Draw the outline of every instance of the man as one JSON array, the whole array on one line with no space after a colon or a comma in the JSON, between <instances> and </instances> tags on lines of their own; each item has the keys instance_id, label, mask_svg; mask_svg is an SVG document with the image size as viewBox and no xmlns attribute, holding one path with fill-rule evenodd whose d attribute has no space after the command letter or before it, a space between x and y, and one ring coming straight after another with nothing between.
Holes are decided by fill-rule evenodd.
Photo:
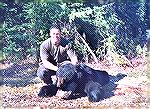
<instances>
[{"instance_id":1,"label":"man","mask_svg":"<svg viewBox=\"0 0 150 109\"><path fill-rule=\"evenodd\" d=\"M49 31L50 38L49 38L42 43L40 47L40 57L42 61L42 64L41 62L40 66L37 71L37 76L41 78L47 85L52 84L53 82L51 78L52 75L55 75L57 70L60 63L66 60L69 60L73 63L71 64L76 64L78 60L77 61L77 56L76 56L74 51L72 49L71 45L68 40L64 39L66 38L61 37L61 32L59 27L55 25L56 26L51 27Z\"/></svg>"}]
</instances>

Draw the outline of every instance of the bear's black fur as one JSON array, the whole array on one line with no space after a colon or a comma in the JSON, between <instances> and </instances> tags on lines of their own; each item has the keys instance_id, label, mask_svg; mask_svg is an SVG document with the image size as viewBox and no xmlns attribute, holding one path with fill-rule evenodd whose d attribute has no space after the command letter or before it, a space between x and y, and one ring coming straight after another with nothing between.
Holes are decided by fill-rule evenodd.
<instances>
[{"instance_id":1,"label":"bear's black fur","mask_svg":"<svg viewBox=\"0 0 150 109\"><path fill-rule=\"evenodd\" d=\"M76 66L76 67L78 73L82 73L83 78L86 80L86 83L90 81L98 82L101 86L102 86L106 85L109 81L109 76L107 72L106 71L102 71L93 69L90 67L84 64L80 64Z\"/></svg>"},{"instance_id":2,"label":"bear's black fur","mask_svg":"<svg viewBox=\"0 0 150 109\"><path fill-rule=\"evenodd\" d=\"M91 68L84 64L80 64L75 66L68 62L63 62L63 64L61 64L56 73L56 77L59 78L63 78L63 83L58 81L57 82L58 84L56 85L62 88L60 89L62 89L69 92L71 91L72 92L69 97L68 95L65 99L69 99L73 98L73 95L80 93L81 95L86 93L86 94L88 97L89 101L94 102L100 101L103 97L104 91L102 90L102 86L106 85L109 81L109 76L107 72L105 71L101 71L95 70Z\"/></svg>"},{"instance_id":3,"label":"bear's black fur","mask_svg":"<svg viewBox=\"0 0 150 109\"><path fill-rule=\"evenodd\" d=\"M55 95L56 95L58 89L56 85L50 84L52 85L46 85L41 88L39 93L38 94L39 97L51 97Z\"/></svg>"},{"instance_id":4,"label":"bear's black fur","mask_svg":"<svg viewBox=\"0 0 150 109\"><path fill-rule=\"evenodd\" d=\"M90 81L86 84L84 92L85 90L86 93L88 97L88 100L91 102L97 102L103 99L104 95L104 90L103 90L101 85L99 83L91 81Z\"/></svg>"}]
</instances>

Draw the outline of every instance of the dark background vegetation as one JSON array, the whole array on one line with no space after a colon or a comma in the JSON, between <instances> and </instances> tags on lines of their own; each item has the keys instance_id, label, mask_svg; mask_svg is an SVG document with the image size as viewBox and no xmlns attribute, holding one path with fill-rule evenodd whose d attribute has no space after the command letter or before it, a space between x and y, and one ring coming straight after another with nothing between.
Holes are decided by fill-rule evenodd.
<instances>
[{"instance_id":1,"label":"dark background vegetation","mask_svg":"<svg viewBox=\"0 0 150 109\"><path fill-rule=\"evenodd\" d=\"M144 54L147 41L146 30L150 29L150 2L147 0L94 0L91 4L91 0L5 0L0 2L0 14L1 12L0 21L0 43L1 49L0 51L1 55L1 59L6 60L12 62L16 62L27 59L30 57L34 57L38 63L39 59L39 47L42 42L49 37L48 34L48 30L55 21L61 25L62 36L67 38L71 40L77 53L81 60L86 58L90 58L89 52L84 44L79 37L82 37L85 32L85 36L84 38L98 59L102 59L109 51L115 52L120 55L125 55L128 59Z\"/></svg>"}]
</instances>

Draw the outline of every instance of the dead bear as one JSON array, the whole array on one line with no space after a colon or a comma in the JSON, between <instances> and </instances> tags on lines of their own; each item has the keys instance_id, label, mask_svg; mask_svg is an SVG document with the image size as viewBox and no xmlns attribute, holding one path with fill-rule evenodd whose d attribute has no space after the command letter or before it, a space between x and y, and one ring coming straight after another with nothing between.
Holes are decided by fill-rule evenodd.
<instances>
[{"instance_id":1,"label":"dead bear","mask_svg":"<svg viewBox=\"0 0 150 109\"><path fill-rule=\"evenodd\" d=\"M63 62L58 69L56 73L57 81L57 87L61 88L63 90L68 92L68 95L66 94L67 95L62 98L67 99L71 99L78 95L84 96L84 95L88 96L89 101L92 102L97 102L104 98L103 97L104 92L102 88L102 86L106 85L109 81L109 76L107 72L105 71L103 71L95 70L84 64L80 64L76 65L76 66L67 61L68 62Z\"/></svg>"}]
</instances>

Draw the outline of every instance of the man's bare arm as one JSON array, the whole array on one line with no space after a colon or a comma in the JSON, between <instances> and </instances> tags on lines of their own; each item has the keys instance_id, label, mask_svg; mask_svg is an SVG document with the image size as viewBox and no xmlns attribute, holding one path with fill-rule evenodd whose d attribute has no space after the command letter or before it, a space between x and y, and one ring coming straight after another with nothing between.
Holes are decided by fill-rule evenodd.
<instances>
[{"instance_id":1,"label":"man's bare arm","mask_svg":"<svg viewBox=\"0 0 150 109\"><path fill-rule=\"evenodd\" d=\"M71 63L74 65L76 65L78 61L77 56L73 56L72 58L71 56Z\"/></svg>"},{"instance_id":2,"label":"man's bare arm","mask_svg":"<svg viewBox=\"0 0 150 109\"><path fill-rule=\"evenodd\" d=\"M45 68L52 70L57 71L58 67L54 65L45 59L43 59L42 62Z\"/></svg>"},{"instance_id":3,"label":"man's bare arm","mask_svg":"<svg viewBox=\"0 0 150 109\"><path fill-rule=\"evenodd\" d=\"M68 50L67 53L70 59L72 64L75 65L77 64L78 60L76 55L74 51L72 50Z\"/></svg>"}]
</instances>

